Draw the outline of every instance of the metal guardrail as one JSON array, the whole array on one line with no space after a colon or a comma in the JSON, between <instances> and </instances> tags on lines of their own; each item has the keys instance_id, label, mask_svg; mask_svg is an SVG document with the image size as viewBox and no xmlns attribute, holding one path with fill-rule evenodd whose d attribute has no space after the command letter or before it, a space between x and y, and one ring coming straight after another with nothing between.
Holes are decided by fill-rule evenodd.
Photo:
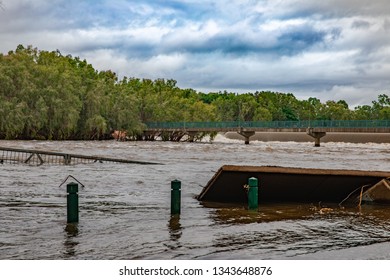
<instances>
[{"instance_id":1,"label":"metal guardrail","mask_svg":"<svg viewBox=\"0 0 390 280\"><path fill-rule=\"evenodd\" d=\"M281 128L279 129L288 128L306 128L310 127L321 128L390 128L390 120L312 120L310 121L240 121L216 122L146 122L147 129L198 129L205 128L210 129L214 128L219 129L226 129L230 128L234 129L241 128Z\"/></svg>"}]
</instances>

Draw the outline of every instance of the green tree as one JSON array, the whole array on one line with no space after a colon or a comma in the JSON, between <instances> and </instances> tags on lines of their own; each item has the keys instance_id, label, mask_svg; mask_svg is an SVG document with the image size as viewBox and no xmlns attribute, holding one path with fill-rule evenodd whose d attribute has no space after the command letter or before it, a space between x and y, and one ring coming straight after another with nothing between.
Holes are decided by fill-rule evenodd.
<instances>
[{"instance_id":1,"label":"green tree","mask_svg":"<svg viewBox=\"0 0 390 280\"><path fill-rule=\"evenodd\" d=\"M235 99L235 95L231 93L229 94L225 93L221 95L211 103L216 109L216 116L218 121L238 121L239 113L239 108L237 103Z\"/></svg>"},{"instance_id":2,"label":"green tree","mask_svg":"<svg viewBox=\"0 0 390 280\"><path fill-rule=\"evenodd\" d=\"M355 107L355 110L354 110L352 115L353 119L360 120L368 120L373 119L374 115L373 109L371 106L367 105L361 105L363 106L359 106Z\"/></svg>"},{"instance_id":3,"label":"green tree","mask_svg":"<svg viewBox=\"0 0 390 280\"><path fill-rule=\"evenodd\" d=\"M322 119L327 120L345 120L349 118L350 116L350 112L348 108L348 104L346 107L344 102L327 101L324 107L323 108L322 115Z\"/></svg>"},{"instance_id":4,"label":"green tree","mask_svg":"<svg viewBox=\"0 0 390 280\"><path fill-rule=\"evenodd\" d=\"M379 100L375 101L372 101L372 107L375 118L380 119L389 119L390 102L390 98L385 94L380 94L377 99Z\"/></svg>"},{"instance_id":5,"label":"green tree","mask_svg":"<svg viewBox=\"0 0 390 280\"><path fill-rule=\"evenodd\" d=\"M255 99L253 95L249 94L241 94L236 96L236 101L238 108L238 120L243 121L252 121L254 117L258 104Z\"/></svg>"},{"instance_id":6,"label":"green tree","mask_svg":"<svg viewBox=\"0 0 390 280\"><path fill-rule=\"evenodd\" d=\"M263 107L260 107L260 106L256 108L253 120L256 121L272 121L272 115L268 109Z\"/></svg>"}]
</instances>

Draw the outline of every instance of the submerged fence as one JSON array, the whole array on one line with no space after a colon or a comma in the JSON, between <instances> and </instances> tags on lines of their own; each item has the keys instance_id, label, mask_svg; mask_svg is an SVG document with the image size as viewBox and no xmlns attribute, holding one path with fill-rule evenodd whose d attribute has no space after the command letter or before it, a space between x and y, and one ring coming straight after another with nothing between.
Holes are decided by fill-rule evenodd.
<instances>
[{"instance_id":1,"label":"submerged fence","mask_svg":"<svg viewBox=\"0 0 390 280\"><path fill-rule=\"evenodd\" d=\"M159 163L139 161L125 159L85 155L56 152L36 150L0 147L0 164L10 163L13 164L20 164L20 163L32 165L52 164L63 165L83 164L99 162L101 163L106 162L111 162L133 164L159 164Z\"/></svg>"}]
</instances>

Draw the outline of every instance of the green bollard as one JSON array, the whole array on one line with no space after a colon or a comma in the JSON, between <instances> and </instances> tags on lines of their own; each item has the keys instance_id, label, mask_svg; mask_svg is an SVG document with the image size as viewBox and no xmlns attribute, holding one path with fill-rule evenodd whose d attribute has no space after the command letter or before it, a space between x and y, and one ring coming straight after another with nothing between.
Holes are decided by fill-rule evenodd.
<instances>
[{"instance_id":1,"label":"green bollard","mask_svg":"<svg viewBox=\"0 0 390 280\"><path fill-rule=\"evenodd\" d=\"M67 185L67 222L70 223L75 223L79 222L79 209L78 188L78 184L73 182L68 184Z\"/></svg>"},{"instance_id":2,"label":"green bollard","mask_svg":"<svg viewBox=\"0 0 390 280\"><path fill-rule=\"evenodd\" d=\"M171 215L180 214L181 206L181 182L177 180L173 180L175 181L171 181Z\"/></svg>"},{"instance_id":3,"label":"green bollard","mask_svg":"<svg viewBox=\"0 0 390 280\"><path fill-rule=\"evenodd\" d=\"M258 208L258 179L254 177L252 177L248 179L248 186L249 184L248 193L248 209L251 210L257 210Z\"/></svg>"}]
</instances>

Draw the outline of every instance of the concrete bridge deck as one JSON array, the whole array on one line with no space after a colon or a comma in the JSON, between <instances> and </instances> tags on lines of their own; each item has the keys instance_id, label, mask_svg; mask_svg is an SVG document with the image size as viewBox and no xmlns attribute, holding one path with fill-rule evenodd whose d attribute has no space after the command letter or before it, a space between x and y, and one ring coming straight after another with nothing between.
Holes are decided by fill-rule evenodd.
<instances>
[{"instance_id":1,"label":"concrete bridge deck","mask_svg":"<svg viewBox=\"0 0 390 280\"><path fill-rule=\"evenodd\" d=\"M147 128L144 131L145 138L151 138L160 136L164 134L171 134L170 140L179 140L187 134L189 141L193 141L197 134L203 133L224 132L236 132L245 138L245 144L249 144L250 138L257 132L300 132L305 133L313 137L316 146L320 146L320 139L325 136L327 132L365 133L390 133L390 120L357 120L351 121L347 120L333 121L328 120L322 121L296 121L248 122L162 122L146 123Z\"/></svg>"}]
</instances>

